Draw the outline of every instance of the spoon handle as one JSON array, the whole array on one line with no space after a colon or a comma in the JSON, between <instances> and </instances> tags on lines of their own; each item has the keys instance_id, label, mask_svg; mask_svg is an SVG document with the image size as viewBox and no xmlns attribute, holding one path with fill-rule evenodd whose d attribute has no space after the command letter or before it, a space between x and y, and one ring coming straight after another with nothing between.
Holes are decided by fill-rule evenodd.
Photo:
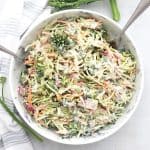
<instances>
[{"instance_id":1,"label":"spoon handle","mask_svg":"<svg viewBox=\"0 0 150 150\"><path fill-rule=\"evenodd\" d=\"M138 17L139 16L150 6L150 0L141 0L137 7L133 13L133 14L129 19L128 21L124 27L121 32L121 35L124 34L124 33L128 28Z\"/></svg>"},{"instance_id":2,"label":"spoon handle","mask_svg":"<svg viewBox=\"0 0 150 150\"><path fill-rule=\"evenodd\" d=\"M13 52L10 50L9 50L1 45L0 46L0 51L1 51L10 55L16 58L18 58L18 55Z\"/></svg>"}]
</instances>

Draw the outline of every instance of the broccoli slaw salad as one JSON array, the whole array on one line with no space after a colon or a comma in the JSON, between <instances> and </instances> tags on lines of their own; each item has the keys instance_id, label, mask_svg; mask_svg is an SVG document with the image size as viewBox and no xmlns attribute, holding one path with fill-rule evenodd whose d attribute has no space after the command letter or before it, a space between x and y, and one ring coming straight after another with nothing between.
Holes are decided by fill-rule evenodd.
<instances>
[{"instance_id":1,"label":"broccoli slaw salad","mask_svg":"<svg viewBox=\"0 0 150 150\"><path fill-rule=\"evenodd\" d=\"M19 94L23 97L23 101L26 109L38 124L55 132L62 137L66 138L86 136L90 136L96 133L100 133L105 128L114 124L120 118L133 97L135 89L135 81L137 72L135 59L130 50L119 50L112 48L108 41L108 34L101 20L96 20L95 18L85 17L70 17L68 18L61 18L52 23L47 24L38 35L36 40L26 46L25 50L27 54L26 58L24 60L25 68L21 73L20 79Z\"/></svg>"}]
</instances>

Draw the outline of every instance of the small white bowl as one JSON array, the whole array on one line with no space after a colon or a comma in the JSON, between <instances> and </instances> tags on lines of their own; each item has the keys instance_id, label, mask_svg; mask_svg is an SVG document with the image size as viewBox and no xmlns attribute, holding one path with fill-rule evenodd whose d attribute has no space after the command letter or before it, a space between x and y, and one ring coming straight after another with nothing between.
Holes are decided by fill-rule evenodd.
<instances>
[{"instance_id":1,"label":"small white bowl","mask_svg":"<svg viewBox=\"0 0 150 150\"><path fill-rule=\"evenodd\" d=\"M11 92L12 97L17 110L18 111L20 115L27 124L38 133L44 137L50 140L60 143L74 145L79 145L91 143L102 140L113 134L117 131L126 123L133 113L139 102L141 97L141 95L143 88L143 70L140 59L140 56L137 49L135 47L129 35L125 34L123 38L123 45L126 49L130 49L134 56L135 56L137 63L137 67L138 71L136 79L136 90L134 96L126 110L120 119L113 125L109 128L104 130L101 134L87 137L73 138L67 139L63 139L58 135L49 129L44 128L37 124L28 113L24 107L22 98L18 95L17 89L19 85L19 78L22 67L23 66L16 62L14 58L12 58L10 69L9 77L9 81ZM93 11L89 11L80 9L75 9L71 10L68 10L62 11L52 14L51 14L45 19L39 23L34 27L25 35L20 44L20 46L24 47L35 39L37 34L43 26L49 22L52 22L59 18L77 16L91 16L97 19L98 19L102 20L106 28L111 35L112 38L116 37L120 32L121 31L121 27L115 22L109 18L98 13Z\"/></svg>"}]
</instances>

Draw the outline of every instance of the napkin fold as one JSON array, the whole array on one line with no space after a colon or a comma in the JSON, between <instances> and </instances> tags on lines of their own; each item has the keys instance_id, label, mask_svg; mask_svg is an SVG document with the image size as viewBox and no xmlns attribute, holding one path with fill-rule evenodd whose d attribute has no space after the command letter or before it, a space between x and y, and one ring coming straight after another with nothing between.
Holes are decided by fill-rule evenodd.
<instances>
[{"instance_id":1,"label":"napkin fold","mask_svg":"<svg viewBox=\"0 0 150 150\"><path fill-rule=\"evenodd\" d=\"M19 46L19 42L24 33L25 33L32 24L40 15L40 14L44 12L48 0L6 0L4 6L1 11L0 16L0 45L1 45L15 52ZM3 108L0 104L0 150L33 150L33 147L31 142L29 138L26 134L24 130L11 118ZM9 66L10 62L10 56L2 52L0 52L0 76L4 76L7 77L8 75ZM8 107L13 111L14 111L14 106L9 93L6 92L6 97L9 95L9 99L6 98L6 101ZM7 89L10 87L6 87Z\"/></svg>"}]
</instances>

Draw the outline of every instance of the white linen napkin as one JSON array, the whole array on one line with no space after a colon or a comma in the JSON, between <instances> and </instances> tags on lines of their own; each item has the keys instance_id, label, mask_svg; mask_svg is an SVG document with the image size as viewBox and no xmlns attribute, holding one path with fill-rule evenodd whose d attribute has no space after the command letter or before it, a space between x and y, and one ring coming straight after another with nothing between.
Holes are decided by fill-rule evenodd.
<instances>
[{"instance_id":1,"label":"white linen napkin","mask_svg":"<svg viewBox=\"0 0 150 150\"><path fill-rule=\"evenodd\" d=\"M15 51L18 47L19 41L22 36L27 30L33 22L34 21L38 18L41 13L44 13L45 8L48 0L6 0L3 9L1 10L0 17L0 45L1 45L15 52ZM12 119L2 107L1 105L0 107L0 150L33 150L33 148L30 140L22 128L15 122ZM9 66L10 60L10 56L1 52L0 53L0 76L6 76L7 78ZM10 98L5 100L10 109L14 111L14 108L13 103L11 100L10 93L5 92L7 93L6 97ZM10 87L6 87L7 90Z\"/></svg>"}]
</instances>

